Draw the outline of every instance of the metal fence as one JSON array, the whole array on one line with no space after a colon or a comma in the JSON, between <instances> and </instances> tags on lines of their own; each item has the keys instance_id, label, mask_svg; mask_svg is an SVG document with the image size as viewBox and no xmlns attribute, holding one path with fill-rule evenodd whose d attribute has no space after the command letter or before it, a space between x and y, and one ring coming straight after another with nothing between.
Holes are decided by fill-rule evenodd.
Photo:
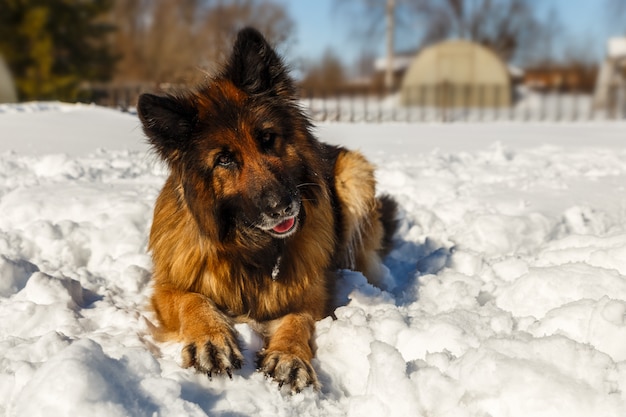
<instances>
[{"instance_id":1,"label":"metal fence","mask_svg":"<svg viewBox=\"0 0 626 417\"><path fill-rule=\"evenodd\" d=\"M465 86L452 87L430 86L388 96L377 94L344 94L331 97L306 97L301 100L302 105L314 120L336 122L445 122L538 121L583 121L606 120L626 120L626 86L608 86L605 91L594 94L571 91L541 91L519 88L512 94L505 96L501 87L493 86L481 86L470 89Z\"/></svg>"},{"instance_id":2,"label":"metal fence","mask_svg":"<svg viewBox=\"0 0 626 417\"><path fill-rule=\"evenodd\" d=\"M594 94L555 90L531 90L521 86L512 91L505 91L502 87L489 85L469 87L465 86L438 85L421 87L391 95L368 91L362 92L354 91L344 94L311 96L302 91L300 104L315 121L339 122L409 122L435 122L550 121L587 121L626 120L626 85L612 85ZM86 100L100 104L125 110L134 106L140 93L154 89L141 85L133 86L92 88Z\"/></svg>"}]
</instances>

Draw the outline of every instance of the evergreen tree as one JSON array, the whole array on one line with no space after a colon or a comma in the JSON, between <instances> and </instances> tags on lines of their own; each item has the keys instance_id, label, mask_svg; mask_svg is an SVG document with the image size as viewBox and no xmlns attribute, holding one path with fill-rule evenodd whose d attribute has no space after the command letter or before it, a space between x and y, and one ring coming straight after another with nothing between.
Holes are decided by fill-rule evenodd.
<instances>
[{"instance_id":1,"label":"evergreen tree","mask_svg":"<svg viewBox=\"0 0 626 417\"><path fill-rule=\"evenodd\" d=\"M13 74L21 100L57 99L69 101L75 101L78 97L80 83L84 81L106 81L112 76L116 60L111 48L108 36L115 28L105 19L113 6L113 0L0 0L0 50Z\"/></svg>"}]
</instances>

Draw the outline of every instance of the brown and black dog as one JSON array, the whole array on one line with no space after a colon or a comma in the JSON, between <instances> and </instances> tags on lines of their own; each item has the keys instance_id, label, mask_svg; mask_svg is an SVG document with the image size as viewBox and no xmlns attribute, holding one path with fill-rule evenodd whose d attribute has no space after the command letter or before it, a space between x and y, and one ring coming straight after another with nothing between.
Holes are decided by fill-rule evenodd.
<instances>
[{"instance_id":1,"label":"brown and black dog","mask_svg":"<svg viewBox=\"0 0 626 417\"><path fill-rule=\"evenodd\" d=\"M395 203L390 197L375 197L374 168L361 154L317 141L312 134L310 121L299 108L296 89L282 61L261 34L250 28L239 31L232 54L221 72L195 90L168 96L145 94L139 98L138 111L145 132L154 150L168 165L170 174L156 202L149 244L154 264L152 303L160 324L160 336L183 342L182 365L209 374L229 374L243 365L234 323L247 322L264 337L265 346L258 356L259 370L296 391L319 384L311 364L315 321L331 313L336 270L346 268L362 271L374 284L381 273L380 259L388 251L395 228Z\"/></svg>"}]
</instances>

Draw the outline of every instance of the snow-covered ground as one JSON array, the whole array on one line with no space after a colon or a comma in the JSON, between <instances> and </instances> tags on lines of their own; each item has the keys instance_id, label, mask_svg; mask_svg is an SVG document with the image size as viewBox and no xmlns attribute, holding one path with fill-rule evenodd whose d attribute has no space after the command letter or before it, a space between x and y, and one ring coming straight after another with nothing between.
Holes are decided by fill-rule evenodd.
<instances>
[{"instance_id":1,"label":"snow-covered ground","mask_svg":"<svg viewBox=\"0 0 626 417\"><path fill-rule=\"evenodd\" d=\"M322 391L290 395L254 371L254 355L262 342L246 325L238 326L248 362L231 380L207 377L179 367L179 344L155 344L148 331L153 317L146 307L150 292L150 258L145 249L154 200L166 176L163 168L145 148L137 117L101 108L50 103L0 106L0 415L15 416L378 416L626 416L626 124L357 124L324 124L317 129L319 138L363 150L378 166L379 190L392 194L401 203L401 224L393 251L385 261L390 271L384 290L371 287L359 273L343 271L339 287L337 317L317 323L317 357L313 363L323 384Z\"/></svg>"}]
</instances>

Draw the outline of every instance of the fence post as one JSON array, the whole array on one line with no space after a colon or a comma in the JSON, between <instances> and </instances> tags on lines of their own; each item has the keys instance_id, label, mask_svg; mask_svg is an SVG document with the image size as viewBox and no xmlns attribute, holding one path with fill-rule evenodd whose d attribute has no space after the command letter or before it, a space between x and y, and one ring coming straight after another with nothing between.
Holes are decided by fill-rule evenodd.
<instances>
[{"instance_id":1,"label":"fence post","mask_svg":"<svg viewBox=\"0 0 626 417\"><path fill-rule=\"evenodd\" d=\"M456 86L453 84L449 84L448 88L449 90L449 108L450 118L449 116L450 121L457 121L457 108L456 97L457 99L456 90Z\"/></svg>"},{"instance_id":2,"label":"fence post","mask_svg":"<svg viewBox=\"0 0 626 417\"><path fill-rule=\"evenodd\" d=\"M593 99L593 95L589 103L588 110L583 117L585 117L588 121L592 120L595 111L594 109L595 107ZM596 88L600 88L599 86Z\"/></svg>"},{"instance_id":3,"label":"fence post","mask_svg":"<svg viewBox=\"0 0 626 417\"><path fill-rule=\"evenodd\" d=\"M354 107L355 95L354 91L351 90L348 97L349 101L350 114L349 118L350 122L354 122L354 114L355 110Z\"/></svg>"},{"instance_id":4,"label":"fence post","mask_svg":"<svg viewBox=\"0 0 626 417\"><path fill-rule=\"evenodd\" d=\"M472 85L468 83L461 87L463 90L463 117L466 122L470 120L471 109L470 98Z\"/></svg>"},{"instance_id":5,"label":"fence post","mask_svg":"<svg viewBox=\"0 0 626 417\"><path fill-rule=\"evenodd\" d=\"M382 121L383 111L383 99L384 91L381 87L381 89L379 89L377 93L378 97L378 110L377 121L380 123Z\"/></svg>"},{"instance_id":6,"label":"fence post","mask_svg":"<svg viewBox=\"0 0 626 417\"><path fill-rule=\"evenodd\" d=\"M609 84L608 105L608 113L609 119L615 119L616 107L617 107L616 92L616 86L613 84Z\"/></svg>"},{"instance_id":7,"label":"fence post","mask_svg":"<svg viewBox=\"0 0 626 417\"><path fill-rule=\"evenodd\" d=\"M367 99L368 93L367 95L367 90L364 90L363 95L363 122L366 122L367 120Z\"/></svg>"},{"instance_id":8,"label":"fence post","mask_svg":"<svg viewBox=\"0 0 626 417\"><path fill-rule=\"evenodd\" d=\"M578 117L579 95L579 91L577 87L575 87L572 92L572 107L571 120L574 121L578 121Z\"/></svg>"},{"instance_id":9,"label":"fence post","mask_svg":"<svg viewBox=\"0 0 626 417\"><path fill-rule=\"evenodd\" d=\"M515 91L513 87L509 87L509 96L510 100L508 104L508 115L509 121L511 121L515 120L515 108L516 102Z\"/></svg>"},{"instance_id":10,"label":"fence post","mask_svg":"<svg viewBox=\"0 0 626 417\"><path fill-rule=\"evenodd\" d=\"M420 101L422 101L420 105L420 117L422 122L425 121L426 113L426 108L428 104L427 96L428 92L427 89L427 85L423 84L422 84L420 88L421 90L421 94L420 98L423 99Z\"/></svg>"},{"instance_id":11,"label":"fence post","mask_svg":"<svg viewBox=\"0 0 626 417\"><path fill-rule=\"evenodd\" d=\"M561 120L563 116L563 110L562 105L563 95L561 90L562 89L557 86L558 87L555 87L555 121L561 121Z\"/></svg>"},{"instance_id":12,"label":"fence post","mask_svg":"<svg viewBox=\"0 0 626 417\"><path fill-rule=\"evenodd\" d=\"M437 93L439 105L441 121L445 123L446 121L446 83L444 82L439 84Z\"/></svg>"},{"instance_id":13,"label":"fence post","mask_svg":"<svg viewBox=\"0 0 626 417\"><path fill-rule=\"evenodd\" d=\"M624 116L626 116L626 84L625 84L621 86L621 90L619 96L620 105L619 106L620 109L619 114L620 119L624 119Z\"/></svg>"},{"instance_id":14,"label":"fence post","mask_svg":"<svg viewBox=\"0 0 626 417\"><path fill-rule=\"evenodd\" d=\"M485 91L486 85L484 84L480 84L478 88L478 104L479 120L482 121L484 120L485 104Z\"/></svg>"},{"instance_id":15,"label":"fence post","mask_svg":"<svg viewBox=\"0 0 626 417\"><path fill-rule=\"evenodd\" d=\"M401 92L401 94L406 94L406 99L402 100L402 95L401 97L401 101L402 101L405 108L406 120L409 123L411 123L412 119L411 115L411 111L414 105L414 99L413 95L414 91L414 87L407 86L405 91Z\"/></svg>"},{"instance_id":16,"label":"fence post","mask_svg":"<svg viewBox=\"0 0 626 417\"><path fill-rule=\"evenodd\" d=\"M440 110L441 114L441 118L444 123L446 122L446 115L447 117L446 108L446 86L445 82L441 84L440 83L439 94Z\"/></svg>"},{"instance_id":17,"label":"fence post","mask_svg":"<svg viewBox=\"0 0 626 417\"><path fill-rule=\"evenodd\" d=\"M498 121L499 119L500 105L500 91L501 87L499 85L495 84L493 85L494 105L494 121Z\"/></svg>"},{"instance_id":18,"label":"fence post","mask_svg":"<svg viewBox=\"0 0 626 417\"><path fill-rule=\"evenodd\" d=\"M336 95L336 120L338 123L341 119L341 93L337 92Z\"/></svg>"},{"instance_id":19,"label":"fence post","mask_svg":"<svg viewBox=\"0 0 626 417\"><path fill-rule=\"evenodd\" d=\"M542 89L540 96L540 102L539 113L538 117L539 121L543 121L544 119L546 108L546 96L548 91L548 87L544 90Z\"/></svg>"}]
</instances>

